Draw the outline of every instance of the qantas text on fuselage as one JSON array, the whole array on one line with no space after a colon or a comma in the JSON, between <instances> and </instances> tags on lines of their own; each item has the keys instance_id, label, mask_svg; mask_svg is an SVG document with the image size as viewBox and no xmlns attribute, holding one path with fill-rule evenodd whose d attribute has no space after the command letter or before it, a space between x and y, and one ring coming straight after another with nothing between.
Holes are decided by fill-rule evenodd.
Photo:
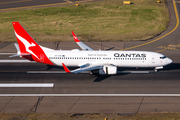
<instances>
[{"instance_id":1,"label":"qantas text on fuselage","mask_svg":"<svg viewBox=\"0 0 180 120\"><path fill-rule=\"evenodd\" d=\"M132 53L128 54L126 53L118 54L120 53L116 53L115 52L114 57L146 57L146 54L144 54Z\"/></svg>"}]
</instances>

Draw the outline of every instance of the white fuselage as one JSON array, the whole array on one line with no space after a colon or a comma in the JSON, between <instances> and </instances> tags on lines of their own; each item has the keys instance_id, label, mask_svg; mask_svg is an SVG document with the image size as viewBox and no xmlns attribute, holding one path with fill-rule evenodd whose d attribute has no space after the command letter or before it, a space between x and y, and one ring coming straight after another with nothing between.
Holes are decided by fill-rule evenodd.
<instances>
[{"instance_id":1,"label":"white fuselage","mask_svg":"<svg viewBox=\"0 0 180 120\"><path fill-rule=\"evenodd\" d=\"M62 62L63 63L68 66L81 66L87 63L94 64L99 65L97 64L106 65L114 65L120 67L155 67L164 66L171 63L172 61L172 60L159 53L143 51L91 51L69 50L57 50L53 52L47 51L46 52L47 57L56 65L58 66L62 66Z\"/></svg>"}]
</instances>

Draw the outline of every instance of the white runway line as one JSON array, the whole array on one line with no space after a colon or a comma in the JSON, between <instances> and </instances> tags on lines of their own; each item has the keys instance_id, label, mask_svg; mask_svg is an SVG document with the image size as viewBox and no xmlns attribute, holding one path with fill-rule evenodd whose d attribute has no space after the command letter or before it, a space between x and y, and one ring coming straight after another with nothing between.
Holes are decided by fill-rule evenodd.
<instances>
[{"instance_id":1,"label":"white runway line","mask_svg":"<svg viewBox=\"0 0 180 120\"><path fill-rule=\"evenodd\" d=\"M0 83L0 87L53 87L54 85L54 83L2 83L1 85Z\"/></svg>"},{"instance_id":2,"label":"white runway line","mask_svg":"<svg viewBox=\"0 0 180 120\"><path fill-rule=\"evenodd\" d=\"M38 74L39 72L39 74L44 73L67 73L64 71L27 71L27 73L34 73Z\"/></svg>"},{"instance_id":3,"label":"white runway line","mask_svg":"<svg viewBox=\"0 0 180 120\"><path fill-rule=\"evenodd\" d=\"M67 73L64 71L27 71L27 73L31 74L33 74L31 73L36 74L49 73L49 74L54 73ZM118 71L116 72L120 74L125 73L131 73L138 74L142 74L145 73L143 74L148 73L155 73L152 71ZM85 73L90 73L88 71L86 72L87 71L83 72L80 74Z\"/></svg>"},{"instance_id":4,"label":"white runway line","mask_svg":"<svg viewBox=\"0 0 180 120\"><path fill-rule=\"evenodd\" d=\"M63 71L27 71L27 73L32 74L44 74L44 73L49 74L53 74L62 73L60 74L65 73L67 72ZM86 71L84 72L83 72L80 74L86 73L86 74L90 72Z\"/></svg>"},{"instance_id":5,"label":"white runway line","mask_svg":"<svg viewBox=\"0 0 180 120\"><path fill-rule=\"evenodd\" d=\"M117 73L133 73L137 74L138 73L139 74L140 73L144 74L142 73L153 73L153 71L117 71Z\"/></svg>"},{"instance_id":6,"label":"white runway line","mask_svg":"<svg viewBox=\"0 0 180 120\"><path fill-rule=\"evenodd\" d=\"M53 97L51 96L64 97L180 97L180 94L0 94L0 96L4 96L2 97L9 96L24 96L28 97L29 96L31 97L34 96L32 97L37 96L46 96Z\"/></svg>"},{"instance_id":7,"label":"white runway line","mask_svg":"<svg viewBox=\"0 0 180 120\"><path fill-rule=\"evenodd\" d=\"M27 71L28 74L58 74L67 73L65 71ZM86 74L90 72L86 71L81 73L82 74L86 73Z\"/></svg>"},{"instance_id":8,"label":"white runway line","mask_svg":"<svg viewBox=\"0 0 180 120\"><path fill-rule=\"evenodd\" d=\"M0 63L35 63L37 62L26 60L0 60Z\"/></svg>"},{"instance_id":9,"label":"white runway line","mask_svg":"<svg viewBox=\"0 0 180 120\"><path fill-rule=\"evenodd\" d=\"M11 55L16 54L18 53L0 53L0 55Z\"/></svg>"}]
</instances>

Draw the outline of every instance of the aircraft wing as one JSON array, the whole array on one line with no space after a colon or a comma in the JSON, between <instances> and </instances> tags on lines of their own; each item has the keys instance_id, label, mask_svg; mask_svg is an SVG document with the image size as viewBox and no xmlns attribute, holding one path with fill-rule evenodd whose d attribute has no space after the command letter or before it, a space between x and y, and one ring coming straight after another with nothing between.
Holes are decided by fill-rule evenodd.
<instances>
[{"instance_id":1,"label":"aircraft wing","mask_svg":"<svg viewBox=\"0 0 180 120\"><path fill-rule=\"evenodd\" d=\"M102 65L98 65L92 66L94 65L89 65L87 64L82 67L79 68L71 71L66 67L64 63L62 63L63 66L65 71L68 73L81 73L81 72L94 70L102 68Z\"/></svg>"},{"instance_id":2,"label":"aircraft wing","mask_svg":"<svg viewBox=\"0 0 180 120\"><path fill-rule=\"evenodd\" d=\"M72 34L75 41L79 46L82 50L90 51L94 51L94 50L79 40L78 38L72 30Z\"/></svg>"}]
</instances>

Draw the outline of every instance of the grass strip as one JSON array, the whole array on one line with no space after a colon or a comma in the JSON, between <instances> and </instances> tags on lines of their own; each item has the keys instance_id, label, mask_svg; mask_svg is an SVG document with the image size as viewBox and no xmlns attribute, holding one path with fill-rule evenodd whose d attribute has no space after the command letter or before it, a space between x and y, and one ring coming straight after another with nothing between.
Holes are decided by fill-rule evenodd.
<instances>
[{"instance_id":1,"label":"grass strip","mask_svg":"<svg viewBox=\"0 0 180 120\"><path fill-rule=\"evenodd\" d=\"M159 34L166 29L167 25L169 21L169 17L168 10L165 3L157 3L156 0L130 0L134 4L128 5L123 5L123 0L105 0L103 1L93 2L80 4L78 7L73 4L64 6L43 8L30 9L13 11L3 12L0 13L0 41L16 41L15 36L13 31L12 22L16 21L20 22L23 26L31 35L35 40L40 41L74 41L70 31L74 31L82 41L124 41L145 40L153 37Z\"/></svg>"}]
</instances>

